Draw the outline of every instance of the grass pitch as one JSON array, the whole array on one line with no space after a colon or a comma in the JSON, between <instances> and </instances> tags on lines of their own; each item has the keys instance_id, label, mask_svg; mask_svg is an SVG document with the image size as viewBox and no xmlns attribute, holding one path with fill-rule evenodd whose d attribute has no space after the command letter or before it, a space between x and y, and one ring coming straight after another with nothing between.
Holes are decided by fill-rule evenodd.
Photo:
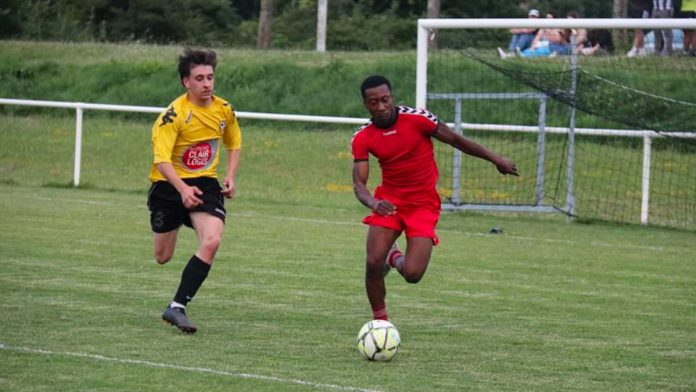
<instances>
[{"instance_id":1,"label":"grass pitch","mask_svg":"<svg viewBox=\"0 0 696 392\"><path fill-rule=\"evenodd\" d=\"M176 255L168 265L159 266L151 259L151 241L144 194L121 191L0 185L0 269L0 331L0 391L135 391L204 390L295 391L328 390L432 391L689 390L696 388L696 253L693 233L627 226L567 224L563 219L461 214L443 214L439 234L442 240L423 282L410 286L393 273L387 279L389 311L402 336L402 349L391 363L371 363L361 359L355 348L355 334L371 314L363 288L364 228L359 222L363 209L328 205L275 203L243 196L229 204L230 215L221 250L209 277L190 306L190 314L201 330L189 337L160 322L160 313L173 295L182 267L195 247L193 232L182 229ZM488 234L492 226L502 227L503 234Z\"/></svg>"},{"instance_id":2,"label":"grass pitch","mask_svg":"<svg viewBox=\"0 0 696 392\"><path fill-rule=\"evenodd\" d=\"M65 111L3 108L0 118L0 362L0 391L366 391L694 391L696 387L696 250L693 232L631 226L570 224L558 216L443 214L438 232L442 242L423 281L409 286L393 272L387 279L389 312L401 335L403 348L391 363L371 363L361 359L354 345L358 329L371 315L363 287L364 227L359 222L365 211L351 194L349 141L354 127L327 126L309 131L287 124L272 127L243 122L245 142L239 176L239 197L228 206L231 215L216 263L188 312L201 330L190 337L162 324L160 314L173 295L183 266L196 247L192 231L182 230L175 258L165 267L154 263L145 199L150 158L149 135L153 115L109 116L90 112L85 115L81 189L71 189L75 118ZM3 42L4 96L120 104L165 105L180 92L172 62L181 48L33 43ZM278 112L364 116L354 82L375 71L391 75L412 75L413 54L350 54L340 57L299 54L223 51L233 62L222 61L220 90L241 110ZM395 90L403 102L412 102L412 78L405 78ZM534 165L519 164L524 178L534 172ZM503 234L488 234L491 227L502 227ZM493 167L485 166L485 175L497 176Z\"/></svg>"}]
</instances>

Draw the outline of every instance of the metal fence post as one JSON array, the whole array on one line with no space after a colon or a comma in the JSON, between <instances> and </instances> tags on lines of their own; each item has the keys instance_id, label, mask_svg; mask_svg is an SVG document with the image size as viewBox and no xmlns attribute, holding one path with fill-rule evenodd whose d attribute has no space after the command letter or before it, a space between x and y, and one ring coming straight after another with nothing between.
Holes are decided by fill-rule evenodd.
<instances>
[{"instance_id":1,"label":"metal fence post","mask_svg":"<svg viewBox=\"0 0 696 392\"><path fill-rule=\"evenodd\" d=\"M75 187L79 186L80 182L81 162L81 146L82 142L83 120L83 109L79 104L76 108L76 130L75 139L74 162L74 167L73 186Z\"/></svg>"}]
</instances>

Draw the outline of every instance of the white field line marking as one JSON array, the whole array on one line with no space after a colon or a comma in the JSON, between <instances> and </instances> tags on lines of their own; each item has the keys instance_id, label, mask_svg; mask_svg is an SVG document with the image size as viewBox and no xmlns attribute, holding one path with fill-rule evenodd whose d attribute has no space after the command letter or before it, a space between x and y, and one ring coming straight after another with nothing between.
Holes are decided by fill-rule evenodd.
<instances>
[{"instance_id":1,"label":"white field line marking","mask_svg":"<svg viewBox=\"0 0 696 392\"><path fill-rule=\"evenodd\" d=\"M256 217L261 217L267 219L271 219L333 225L352 226L364 226L359 222L333 221L320 219L286 216L266 215L254 213L233 212L230 214L234 216L251 218ZM665 247L659 246L638 245L632 244L626 245L592 241L591 246L621 249L637 249L655 251L665 251ZM38 196L29 196L39 200L69 202L96 205L108 205L129 207L133 205L109 202L101 202L88 200L74 199L53 198ZM577 241L558 239L553 239L523 236L505 235L505 238L527 241L532 241L554 243L561 243L571 245L580 245ZM486 233L475 233L449 229L437 229L438 232L452 233L467 236L477 236L486 237L491 235ZM139 206L138 209L145 209L145 206Z\"/></svg>"},{"instance_id":2,"label":"white field line marking","mask_svg":"<svg viewBox=\"0 0 696 392\"><path fill-rule=\"evenodd\" d=\"M19 347L15 347L0 343L0 349L21 352L54 356L64 356L82 358L132 365L138 365L183 371L212 374L221 376L275 382L286 384L294 384L303 385L317 389L327 389L345 391L378 392L378 390L366 389L362 388L321 383L316 383L303 380L253 374L249 373L234 372L218 370L208 368L192 367L140 360L117 358L95 354L68 352L58 352L42 349Z\"/></svg>"}]
</instances>

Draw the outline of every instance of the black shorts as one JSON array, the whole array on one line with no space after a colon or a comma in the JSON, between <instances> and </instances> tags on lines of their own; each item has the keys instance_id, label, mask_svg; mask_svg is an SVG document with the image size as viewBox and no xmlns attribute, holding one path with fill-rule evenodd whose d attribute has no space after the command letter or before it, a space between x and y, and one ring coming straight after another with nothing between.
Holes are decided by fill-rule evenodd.
<instances>
[{"instance_id":1,"label":"black shorts","mask_svg":"<svg viewBox=\"0 0 696 392\"><path fill-rule=\"evenodd\" d=\"M165 233L177 229L183 224L188 227L192 227L190 212L200 211L209 213L225 222L226 213L222 191L217 179L208 177L183 179L186 184L198 187L203 193L199 198L203 199L203 204L189 210L183 204L181 196L174 186L166 181L158 181L153 183L148 193L147 205L150 212L150 220L152 231L156 233Z\"/></svg>"}]
</instances>

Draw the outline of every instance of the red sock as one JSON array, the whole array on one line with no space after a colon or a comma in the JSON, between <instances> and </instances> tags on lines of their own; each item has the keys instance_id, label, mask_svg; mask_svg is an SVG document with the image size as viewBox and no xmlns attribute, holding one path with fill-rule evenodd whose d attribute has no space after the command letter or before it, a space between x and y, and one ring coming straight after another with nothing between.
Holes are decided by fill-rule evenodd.
<instances>
[{"instance_id":1,"label":"red sock","mask_svg":"<svg viewBox=\"0 0 696 392\"><path fill-rule=\"evenodd\" d=\"M388 316L387 314L386 307L384 307L382 308L377 310L373 310L373 319L384 320L388 320Z\"/></svg>"}]
</instances>

